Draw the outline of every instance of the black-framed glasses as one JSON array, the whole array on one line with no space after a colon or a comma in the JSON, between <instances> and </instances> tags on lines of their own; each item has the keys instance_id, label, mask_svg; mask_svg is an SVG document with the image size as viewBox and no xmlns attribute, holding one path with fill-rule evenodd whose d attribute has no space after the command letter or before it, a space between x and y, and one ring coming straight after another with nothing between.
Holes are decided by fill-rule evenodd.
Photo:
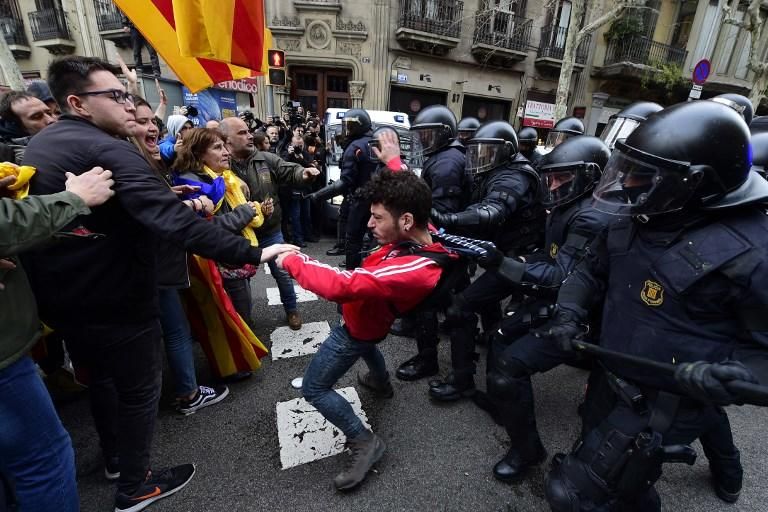
<instances>
[{"instance_id":1,"label":"black-framed glasses","mask_svg":"<svg viewBox=\"0 0 768 512\"><path fill-rule=\"evenodd\" d=\"M135 105L135 96L127 92L117 89L107 89L109 90L89 91L77 92L72 94L79 96L90 96L104 94L110 94L115 102L119 104L124 104L125 102L129 102Z\"/></svg>"}]
</instances>

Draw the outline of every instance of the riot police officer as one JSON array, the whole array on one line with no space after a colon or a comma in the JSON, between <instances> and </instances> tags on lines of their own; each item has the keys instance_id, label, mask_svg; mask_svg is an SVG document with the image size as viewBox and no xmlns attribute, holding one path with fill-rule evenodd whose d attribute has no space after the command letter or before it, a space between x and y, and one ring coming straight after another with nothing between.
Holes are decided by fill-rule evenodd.
<instances>
[{"instance_id":1,"label":"riot police officer","mask_svg":"<svg viewBox=\"0 0 768 512\"><path fill-rule=\"evenodd\" d=\"M568 139L572 137L580 136L584 134L585 130L583 123L579 118L573 117L567 117L559 120L550 131L547 137L544 149L545 153L550 151L558 145Z\"/></svg>"},{"instance_id":2,"label":"riot police officer","mask_svg":"<svg viewBox=\"0 0 768 512\"><path fill-rule=\"evenodd\" d=\"M604 298L600 344L605 349L679 366L674 376L614 357L602 359L617 393L616 404L600 424L586 433L570 454L556 457L545 484L545 495L553 511L592 510L661 510L660 500L653 487L668 455L723 424L723 405L742 400L727 384L733 380L768 383L768 325L764 321L768 307L767 270L763 262L768 245L768 223L761 204L768 200L768 183L751 170L750 132L743 118L731 108L709 100L676 105L650 116L623 142L619 141L594 192L596 208L622 216L611 223L604 240L593 246L592 256L581 263L559 290L557 316L538 333L567 348L582 331L586 313L597 298ZM709 465L722 495L734 502L742 483L737 452Z\"/></svg>"},{"instance_id":3,"label":"riot police officer","mask_svg":"<svg viewBox=\"0 0 768 512\"><path fill-rule=\"evenodd\" d=\"M547 321L553 307L557 289L581 259L586 256L593 241L606 229L611 216L591 208L591 192L610 156L607 146L598 138L588 136L568 139L542 158L540 167L542 204L551 211L547 218L545 251L520 258L507 258L498 250L489 249L488 256L480 260L480 265L504 279L512 288L524 290L528 296L501 325L491 339L487 369L487 405L479 392L474 398L481 407L488 408L496 420L506 428L511 444L508 452L493 468L494 477L505 482L515 482L520 480L529 466L540 463L546 456L536 426L531 375L574 360L574 353L562 350L554 343L544 343L527 332Z\"/></svg>"},{"instance_id":4,"label":"riot police officer","mask_svg":"<svg viewBox=\"0 0 768 512\"><path fill-rule=\"evenodd\" d=\"M461 211L467 204L471 187L466 171L464 146L456 140L457 126L454 114L444 105L434 105L425 108L417 115L411 127L411 131L416 146L426 158L422 168L421 176L431 188L433 209L442 214L449 214ZM417 355L402 363L395 374L400 380L414 380L427 376L435 375L438 371L437 346L438 342L437 317L435 311L422 311L417 317L402 318L399 326L393 326L392 333L400 335L415 334L418 351Z\"/></svg>"},{"instance_id":5,"label":"riot police officer","mask_svg":"<svg viewBox=\"0 0 768 512\"><path fill-rule=\"evenodd\" d=\"M477 118L469 116L462 119L457 126L457 141L466 146L467 142L474 136L474 134L481 124Z\"/></svg>"},{"instance_id":6,"label":"riot police officer","mask_svg":"<svg viewBox=\"0 0 768 512\"><path fill-rule=\"evenodd\" d=\"M370 216L370 205L366 202L355 197L355 192L370 180L378 165L377 161L371 159L368 143L371 139L371 133L372 123L369 115L365 110L356 108L346 111L342 120L341 134L342 144L345 147L341 162L340 179L311 195L313 200L322 200L342 194L348 195L349 207L346 225L345 263L347 268L351 270L359 266L362 260L362 246L368 220Z\"/></svg>"},{"instance_id":7,"label":"riot police officer","mask_svg":"<svg viewBox=\"0 0 768 512\"><path fill-rule=\"evenodd\" d=\"M740 114L748 125L750 125L754 117L754 107L751 101L746 97L742 95L734 93L724 93L709 99L712 101L719 102L732 108Z\"/></svg>"},{"instance_id":8,"label":"riot police officer","mask_svg":"<svg viewBox=\"0 0 768 512\"><path fill-rule=\"evenodd\" d=\"M467 146L467 171L474 176L473 190L469 206L461 212L449 214L433 211L432 218L435 223L448 231L494 242L497 247L506 254L517 255L530 253L542 243L545 212L538 199L538 175L525 158L519 154L516 133L507 122L494 121L481 125ZM475 389L474 377L475 365L474 339L477 321L476 313L481 313L483 328L487 331L501 319L499 302L508 295L508 285L493 273L485 273L464 290L453 297L453 302L447 313L447 323L450 327L452 373L444 380L431 382L429 393L432 398L443 401L453 401L473 394Z\"/></svg>"},{"instance_id":9,"label":"riot police officer","mask_svg":"<svg viewBox=\"0 0 768 512\"><path fill-rule=\"evenodd\" d=\"M543 155L537 150L538 137L538 133L534 127L523 127L517 132L520 153L527 159L536 170Z\"/></svg>"},{"instance_id":10,"label":"riot police officer","mask_svg":"<svg viewBox=\"0 0 768 512\"><path fill-rule=\"evenodd\" d=\"M626 139L629 134L637 128L650 115L664 109L661 105L653 102L642 101L633 103L614 115L610 117L608 123L601 134L600 137L610 150L614 149L616 141Z\"/></svg>"}]
</instances>

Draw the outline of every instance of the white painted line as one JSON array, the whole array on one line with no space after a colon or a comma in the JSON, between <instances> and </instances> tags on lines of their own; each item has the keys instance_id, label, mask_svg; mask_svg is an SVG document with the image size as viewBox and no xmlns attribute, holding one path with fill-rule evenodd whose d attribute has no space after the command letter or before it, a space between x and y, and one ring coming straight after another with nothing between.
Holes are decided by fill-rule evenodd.
<instances>
[{"instance_id":1,"label":"white painted line","mask_svg":"<svg viewBox=\"0 0 768 512\"><path fill-rule=\"evenodd\" d=\"M268 264L264 264L263 266L264 272L266 275L270 275L271 274L271 270Z\"/></svg>"},{"instance_id":2,"label":"white painted line","mask_svg":"<svg viewBox=\"0 0 768 512\"><path fill-rule=\"evenodd\" d=\"M294 288L298 302L305 302L318 300L318 296L315 294L304 289L295 283ZM282 303L280 299L279 290L276 286L272 288L267 288L266 292L268 300L268 305L281 305Z\"/></svg>"},{"instance_id":3,"label":"white painted line","mask_svg":"<svg viewBox=\"0 0 768 512\"><path fill-rule=\"evenodd\" d=\"M286 469L341 453L344 449L344 445L346 441L345 435L329 422L313 407L303 397L284 402L276 403L278 433L280 448L280 456L282 469ZM336 390L340 395L350 402L356 415L362 420L366 427L370 428L366 415L362 408L359 398L353 386Z\"/></svg>"},{"instance_id":4,"label":"white painted line","mask_svg":"<svg viewBox=\"0 0 768 512\"><path fill-rule=\"evenodd\" d=\"M303 324L301 329L295 331L286 326L280 327L274 330L270 336L271 342L271 354L273 360L283 359L314 354L322 343L330 335L330 327L327 321L321 322L312 322Z\"/></svg>"}]
</instances>

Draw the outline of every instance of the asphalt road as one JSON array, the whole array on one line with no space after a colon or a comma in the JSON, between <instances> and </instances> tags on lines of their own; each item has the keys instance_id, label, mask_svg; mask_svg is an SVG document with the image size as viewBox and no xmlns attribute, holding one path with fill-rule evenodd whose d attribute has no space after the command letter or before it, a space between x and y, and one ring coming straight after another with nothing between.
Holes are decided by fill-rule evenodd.
<instances>
[{"instance_id":1,"label":"asphalt road","mask_svg":"<svg viewBox=\"0 0 768 512\"><path fill-rule=\"evenodd\" d=\"M179 493L154 505L150 510L177 512L306 511L489 511L500 512L549 510L543 498L543 479L547 464L533 471L526 481L513 487L493 480L490 468L506 452L506 433L468 400L447 406L434 404L427 397L427 382L406 383L393 379L396 394L391 400L376 398L357 385L355 375L364 365L360 363L340 381L338 387L355 386L373 429L386 440L387 451L365 483L352 493L340 494L333 490L332 478L343 467L343 454L282 471L276 424L275 403L300 396L290 385L291 379L302 375L310 356L274 361L265 357L262 369L251 379L230 386L232 395L221 403L184 418L171 407L171 384L166 380L154 444L153 465L159 467L195 461L198 471L190 484ZM768 511L768 450L763 440L768 422L768 410L749 407L732 407L729 413L746 472L742 497L736 505L727 505L716 498L710 487L706 459L701 455L695 466L667 465L658 486L666 511ZM538 422L544 443L550 455L567 450L574 441L579 425L576 409L585 384L585 372L565 366L534 379ZM60 406L61 417L75 444L82 511L112 511L114 486L105 480L86 397ZM271 332L285 322L282 306L267 306L265 288L276 286L272 277L259 272L252 282L256 308L257 333L266 345ZM391 371L416 351L414 341L391 336L380 345ZM332 326L338 320L335 305L321 300L299 304L304 322L327 320ZM341 259L324 256L331 240L311 245L307 252L334 265ZM208 372L202 351L196 346L200 384L208 383ZM448 370L449 349L447 341L440 347L441 369Z\"/></svg>"}]
</instances>

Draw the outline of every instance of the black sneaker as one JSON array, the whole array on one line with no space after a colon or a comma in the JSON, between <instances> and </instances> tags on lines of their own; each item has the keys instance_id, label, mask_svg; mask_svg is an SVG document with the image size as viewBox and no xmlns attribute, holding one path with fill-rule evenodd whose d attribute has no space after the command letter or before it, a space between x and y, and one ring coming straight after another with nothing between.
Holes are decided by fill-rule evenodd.
<instances>
[{"instance_id":1,"label":"black sneaker","mask_svg":"<svg viewBox=\"0 0 768 512\"><path fill-rule=\"evenodd\" d=\"M195 464L186 464L151 472L146 480L135 492L130 495L118 492L115 501L115 512L136 512L144 509L154 502L171 495L183 488L192 478L195 472Z\"/></svg>"},{"instance_id":2,"label":"black sneaker","mask_svg":"<svg viewBox=\"0 0 768 512\"><path fill-rule=\"evenodd\" d=\"M180 400L177 411L184 415L189 415L194 413L198 410L217 403L221 401L228 395L229 391L228 386L218 386L214 388L203 386L199 386L198 392L194 398L190 400Z\"/></svg>"},{"instance_id":3,"label":"black sneaker","mask_svg":"<svg viewBox=\"0 0 768 512\"><path fill-rule=\"evenodd\" d=\"M120 475L119 461L119 457L109 457L105 462L104 470L105 478L109 481L115 481L119 479Z\"/></svg>"}]
</instances>

